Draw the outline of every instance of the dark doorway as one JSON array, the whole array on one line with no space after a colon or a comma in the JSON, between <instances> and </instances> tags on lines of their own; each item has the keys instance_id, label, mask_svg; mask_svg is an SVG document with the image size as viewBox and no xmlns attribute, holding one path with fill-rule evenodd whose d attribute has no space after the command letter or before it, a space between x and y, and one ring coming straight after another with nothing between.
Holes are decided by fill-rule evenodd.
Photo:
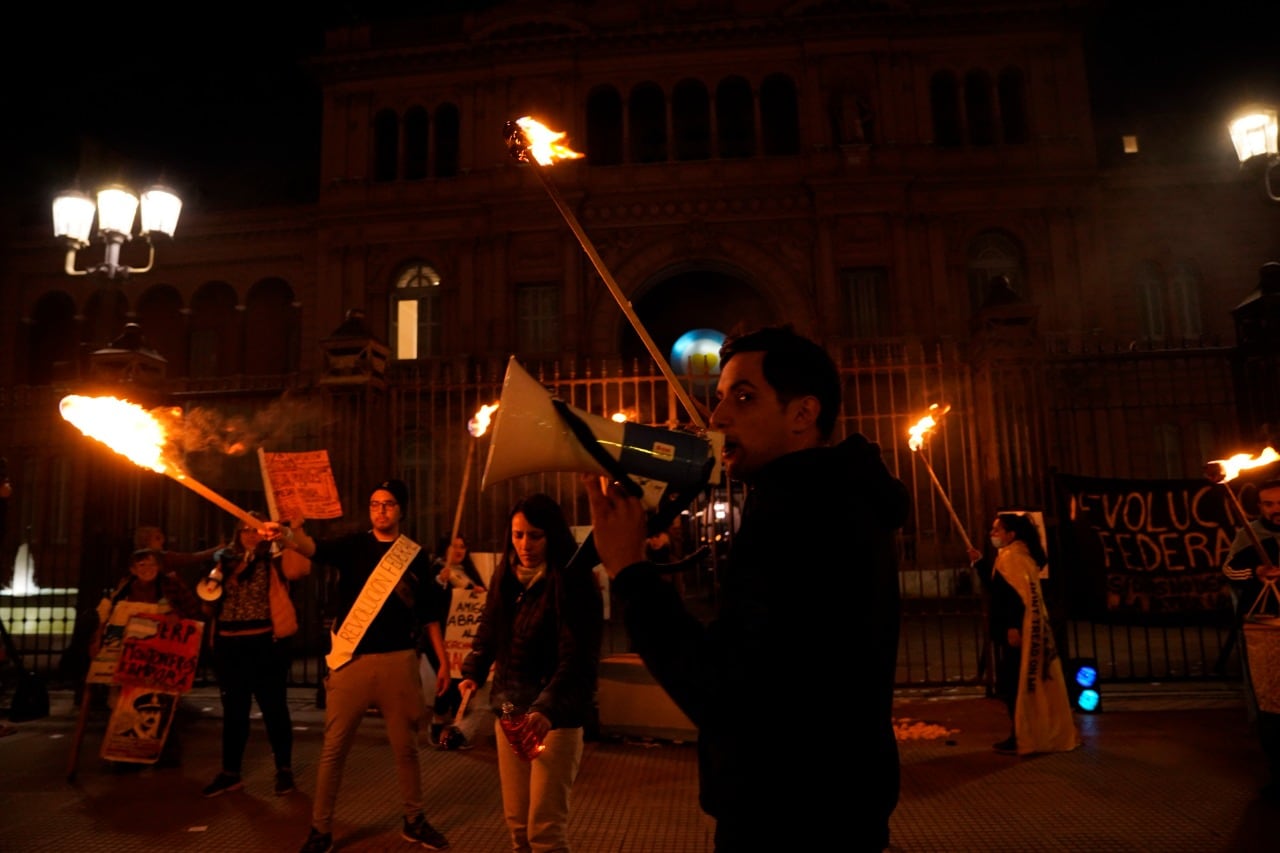
<instances>
[{"instance_id":1,"label":"dark doorway","mask_svg":"<svg viewBox=\"0 0 1280 853\"><path fill-rule=\"evenodd\" d=\"M652 286L632 307L664 359L669 360L673 344L684 333L696 328L710 328L729 334L772 322L780 322L773 307L755 288L736 276L714 270L696 270L673 275ZM649 351L629 323L624 320L620 335L619 352L628 364L633 360L652 360Z\"/></svg>"}]
</instances>

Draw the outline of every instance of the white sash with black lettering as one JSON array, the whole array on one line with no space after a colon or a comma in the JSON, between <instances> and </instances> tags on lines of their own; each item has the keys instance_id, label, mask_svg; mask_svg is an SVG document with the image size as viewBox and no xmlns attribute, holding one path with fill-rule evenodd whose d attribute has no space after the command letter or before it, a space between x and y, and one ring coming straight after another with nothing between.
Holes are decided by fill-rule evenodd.
<instances>
[{"instance_id":1,"label":"white sash with black lettering","mask_svg":"<svg viewBox=\"0 0 1280 853\"><path fill-rule=\"evenodd\" d=\"M408 567L422 547L406 536L400 535L371 573L359 595L336 631L331 632L331 650L325 659L330 671L337 670L352 659L355 648Z\"/></svg>"}]
</instances>

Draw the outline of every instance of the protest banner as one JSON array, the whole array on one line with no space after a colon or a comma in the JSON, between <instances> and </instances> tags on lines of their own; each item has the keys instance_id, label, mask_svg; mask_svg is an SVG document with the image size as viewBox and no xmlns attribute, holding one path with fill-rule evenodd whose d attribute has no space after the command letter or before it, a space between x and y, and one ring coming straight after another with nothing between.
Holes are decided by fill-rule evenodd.
<instances>
[{"instance_id":1,"label":"protest banner","mask_svg":"<svg viewBox=\"0 0 1280 853\"><path fill-rule=\"evenodd\" d=\"M1236 530L1219 487L1205 480L1134 480L1058 475L1056 479L1068 515L1064 538L1074 568L1072 606L1074 615L1152 623L1198 616L1214 621L1232 612L1229 588L1221 569Z\"/></svg>"},{"instance_id":2,"label":"protest banner","mask_svg":"<svg viewBox=\"0 0 1280 853\"><path fill-rule=\"evenodd\" d=\"M273 519L285 519L299 522L304 519L330 519L342 517L343 513L327 450L296 452L267 452L259 447L258 454L265 492Z\"/></svg>"},{"instance_id":3,"label":"protest banner","mask_svg":"<svg viewBox=\"0 0 1280 853\"><path fill-rule=\"evenodd\" d=\"M89 684L113 684L117 663L123 649L127 625L135 615L160 613L168 606L155 603L121 601L114 604L104 598L98 609L101 626L99 649L91 661L86 680Z\"/></svg>"}]
</instances>

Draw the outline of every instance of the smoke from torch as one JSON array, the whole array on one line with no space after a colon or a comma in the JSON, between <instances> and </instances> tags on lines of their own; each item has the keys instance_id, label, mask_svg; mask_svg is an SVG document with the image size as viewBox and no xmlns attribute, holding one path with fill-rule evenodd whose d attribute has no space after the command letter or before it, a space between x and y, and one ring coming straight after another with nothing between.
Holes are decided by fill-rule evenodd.
<instances>
[{"instance_id":1,"label":"smoke from torch","mask_svg":"<svg viewBox=\"0 0 1280 853\"><path fill-rule=\"evenodd\" d=\"M261 526L260 520L188 475L171 457L172 450L171 433L181 426L182 410L177 408L159 409L149 412L136 404L110 396L98 397L68 395L60 401L59 408L61 416L87 436L95 439L139 466L166 475L222 508L255 529Z\"/></svg>"}]
</instances>

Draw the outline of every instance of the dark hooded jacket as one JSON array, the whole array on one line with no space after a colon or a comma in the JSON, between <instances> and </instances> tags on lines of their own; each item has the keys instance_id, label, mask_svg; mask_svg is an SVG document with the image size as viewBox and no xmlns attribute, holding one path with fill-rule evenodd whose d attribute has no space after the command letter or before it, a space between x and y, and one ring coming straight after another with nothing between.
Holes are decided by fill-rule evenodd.
<instances>
[{"instance_id":1,"label":"dark hooded jacket","mask_svg":"<svg viewBox=\"0 0 1280 853\"><path fill-rule=\"evenodd\" d=\"M686 611L674 587L648 562L622 570L612 584L633 646L657 681L698 727L700 805L737 839L753 826L760 843L781 838L789 849L821 849L833 839L846 839L851 850L880 849L887 843L888 819L899 797L899 761L891 719L899 624L896 530L905 523L911 506L907 489L883 464L878 447L856 434L836 446L806 449L772 461L752 479L727 564L719 569L718 613L706 626ZM799 722L793 713L816 704L817 718Z\"/></svg>"}]
</instances>

